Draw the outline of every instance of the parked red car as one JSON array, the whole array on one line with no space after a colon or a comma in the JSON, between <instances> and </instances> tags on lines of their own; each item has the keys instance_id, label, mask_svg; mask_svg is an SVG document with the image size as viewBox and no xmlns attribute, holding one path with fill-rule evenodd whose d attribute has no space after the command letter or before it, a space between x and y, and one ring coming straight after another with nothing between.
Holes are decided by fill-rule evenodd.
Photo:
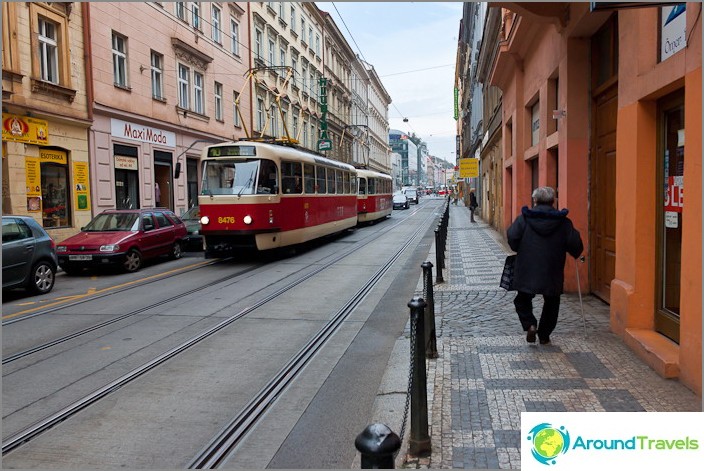
<instances>
[{"instance_id":1,"label":"parked red car","mask_svg":"<svg viewBox=\"0 0 704 471\"><path fill-rule=\"evenodd\" d=\"M80 233L57 244L56 251L60 267L68 274L75 274L84 268L108 265L118 265L128 272L135 272L141 267L144 260L164 255L176 259L181 257L183 240L187 235L186 225L171 211L164 208L149 208L125 210L107 210L96 216L87 226L83 227Z\"/></svg>"}]
</instances>

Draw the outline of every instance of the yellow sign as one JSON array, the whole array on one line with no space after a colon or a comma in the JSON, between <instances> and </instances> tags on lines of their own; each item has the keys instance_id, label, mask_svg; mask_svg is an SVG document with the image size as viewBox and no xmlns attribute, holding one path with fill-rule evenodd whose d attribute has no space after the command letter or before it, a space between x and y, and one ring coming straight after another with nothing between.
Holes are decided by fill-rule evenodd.
<instances>
[{"instance_id":1,"label":"yellow sign","mask_svg":"<svg viewBox=\"0 0 704 471\"><path fill-rule=\"evenodd\" d=\"M22 142L32 144L49 145L48 121L6 113L2 113L2 141L11 141Z\"/></svg>"},{"instance_id":2,"label":"yellow sign","mask_svg":"<svg viewBox=\"0 0 704 471\"><path fill-rule=\"evenodd\" d=\"M25 157L26 192L27 202L27 210L31 212L37 212L41 211L41 185L40 162L38 158L34 157Z\"/></svg>"},{"instance_id":3,"label":"yellow sign","mask_svg":"<svg viewBox=\"0 0 704 471\"><path fill-rule=\"evenodd\" d=\"M50 162L60 164L67 164L67 153L63 151L55 150L39 149L39 158L41 162Z\"/></svg>"},{"instance_id":4,"label":"yellow sign","mask_svg":"<svg viewBox=\"0 0 704 471\"><path fill-rule=\"evenodd\" d=\"M85 211L90 210L90 195L88 162L73 162L73 182L75 205L76 210L83 210Z\"/></svg>"},{"instance_id":5,"label":"yellow sign","mask_svg":"<svg viewBox=\"0 0 704 471\"><path fill-rule=\"evenodd\" d=\"M459 161L459 178L471 178L479 176L479 159L473 158L460 158Z\"/></svg>"}]
</instances>

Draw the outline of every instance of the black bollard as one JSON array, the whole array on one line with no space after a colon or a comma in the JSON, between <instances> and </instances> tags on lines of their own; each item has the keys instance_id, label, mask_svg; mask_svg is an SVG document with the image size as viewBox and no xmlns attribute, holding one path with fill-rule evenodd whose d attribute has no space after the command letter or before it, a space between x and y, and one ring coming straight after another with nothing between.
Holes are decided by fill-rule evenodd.
<instances>
[{"instance_id":1,"label":"black bollard","mask_svg":"<svg viewBox=\"0 0 704 471\"><path fill-rule=\"evenodd\" d=\"M392 469L395 467L394 462L394 455L400 449L401 441L399 437L386 425L377 423L368 426L355 438L355 447L361 454L361 469Z\"/></svg>"},{"instance_id":2,"label":"black bollard","mask_svg":"<svg viewBox=\"0 0 704 471\"><path fill-rule=\"evenodd\" d=\"M441 259L442 255L441 253L440 236L439 228L435 230L435 241L436 263L436 283L443 283L444 281L442 273L442 263Z\"/></svg>"},{"instance_id":3,"label":"black bollard","mask_svg":"<svg viewBox=\"0 0 704 471\"><path fill-rule=\"evenodd\" d=\"M426 261L420 265L423 269L424 291L424 298L427 304L427 308L424 315L425 321L425 349L426 357L432 359L438 357L436 337L436 331L434 305L434 298L432 278L432 271L433 263Z\"/></svg>"},{"instance_id":4,"label":"black bollard","mask_svg":"<svg viewBox=\"0 0 704 471\"><path fill-rule=\"evenodd\" d=\"M413 456L429 456L431 451L431 443L428 431L427 387L425 354L424 347L424 309L427 303L421 298L415 297L408 303L412 324L416 327L415 332L411 332L411 350L413 354L412 363L411 414L411 425L409 441L409 454Z\"/></svg>"}]
</instances>

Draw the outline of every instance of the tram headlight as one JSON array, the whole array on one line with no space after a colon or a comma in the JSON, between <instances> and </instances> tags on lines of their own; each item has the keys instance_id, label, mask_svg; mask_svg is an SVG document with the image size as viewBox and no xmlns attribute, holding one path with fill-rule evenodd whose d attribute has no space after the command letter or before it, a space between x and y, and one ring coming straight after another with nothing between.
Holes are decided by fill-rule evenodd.
<instances>
[{"instance_id":1,"label":"tram headlight","mask_svg":"<svg viewBox=\"0 0 704 471\"><path fill-rule=\"evenodd\" d=\"M250 225L252 222L252 217L250 215L246 215L243 219L243 222L248 225Z\"/></svg>"},{"instance_id":2,"label":"tram headlight","mask_svg":"<svg viewBox=\"0 0 704 471\"><path fill-rule=\"evenodd\" d=\"M207 216L202 216L200 219L200 223L203 225L205 225L209 224L209 217Z\"/></svg>"}]
</instances>

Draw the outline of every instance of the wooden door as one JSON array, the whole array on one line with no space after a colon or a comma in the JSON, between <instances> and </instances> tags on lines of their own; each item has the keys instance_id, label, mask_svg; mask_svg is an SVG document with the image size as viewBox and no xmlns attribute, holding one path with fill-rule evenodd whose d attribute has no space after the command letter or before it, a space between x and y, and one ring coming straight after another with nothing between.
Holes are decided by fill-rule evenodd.
<instances>
[{"instance_id":1,"label":"wooden door","mask_svg":"<svg viewBox=\"0 0 704 471\"><path fill-rule=\"evenodd\" d=\"M616 188L616 132L618 104L617 95L618 84L614 84L594 99L593 130L591 172L591 228L590 241L592 266L590 272L592 293L607 302L610 302L610 284L615 275L616 248L615 244L616 230L615 196Z\"/></svg>"}]
</instances>

